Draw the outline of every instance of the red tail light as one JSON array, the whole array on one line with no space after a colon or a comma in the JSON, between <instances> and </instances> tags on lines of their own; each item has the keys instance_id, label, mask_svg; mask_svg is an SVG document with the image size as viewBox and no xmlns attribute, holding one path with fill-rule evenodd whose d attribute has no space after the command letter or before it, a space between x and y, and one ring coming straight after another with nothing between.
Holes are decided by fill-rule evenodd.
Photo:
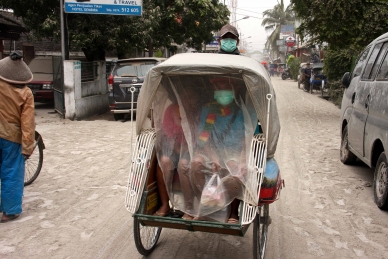
<instances>
[{"instance_id":1,"label":"red tail light","mask_svg":"<svg viewBox=\"0 0 388 259\"><path fill-rule=\"evenodd\" d=\"M108 79L108 89L110 92L113 88L113 79L114 79L113 75L110 75Z\"/></svg>"}]
</instances>

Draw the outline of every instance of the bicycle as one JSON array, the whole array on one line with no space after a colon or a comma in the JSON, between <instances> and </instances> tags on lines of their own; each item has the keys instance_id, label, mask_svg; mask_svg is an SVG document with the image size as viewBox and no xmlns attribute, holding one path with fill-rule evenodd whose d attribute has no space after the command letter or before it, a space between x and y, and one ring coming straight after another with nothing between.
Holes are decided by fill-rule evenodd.
<instances>
[{"instance_id":1,"label":"bicycle","mask_svg":"<svg viewBox=\"0 0 388 259\"><path fill-rule=\"evenodd\" d=\"M43 151L45 147L43 140L40 134L36 131L35 132L35 141L33 153L31 155L25 162L25 169L24 186L27 186L34 182L38 176L41 170L43 163Z\"/></svg>"}]
</instances>

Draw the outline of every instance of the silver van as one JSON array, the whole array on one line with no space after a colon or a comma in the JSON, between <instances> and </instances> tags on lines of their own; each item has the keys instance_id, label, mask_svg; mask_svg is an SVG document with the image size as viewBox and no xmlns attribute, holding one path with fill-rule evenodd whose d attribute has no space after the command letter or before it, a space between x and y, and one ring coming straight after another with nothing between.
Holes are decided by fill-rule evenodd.
<instances>
[{"instance_id":1,"label":"silver van","mask_svg":"<svg viewBox=\"0 0 388 259\"><path fill-rule=\"evenodd\" d=\"M135 116L137 107L137 99L142 85L147 74L150 69L166 60L166 58L146 57L140 58L123 59L116 61L108 80L109 98L109 103L110 111L113 115L115 120L122 120L126 114L131 114L131 109L132 97L130 89L134 88L135 92L134 93L133 115Z\"/></svg>"},{"instance_id":2,"label":"silver van","mask_svg":"<svg viewBox=\"0 0 388 259\"><path fill-rule=\"evenodd\" d=\"M373 185L375 202L380 209L388 210L388 202L387 198L388 190L388 163L387 159L388 155L388 57L387 53L388 47L388 32L377 38L365 48L359 57L352 72L346 72L342 79L342 84L345 89L342 101L341 110L341 140L340 159L345 164L352 164L358 158L370 167L375 168Z\"/></svg>"}]
</instances>

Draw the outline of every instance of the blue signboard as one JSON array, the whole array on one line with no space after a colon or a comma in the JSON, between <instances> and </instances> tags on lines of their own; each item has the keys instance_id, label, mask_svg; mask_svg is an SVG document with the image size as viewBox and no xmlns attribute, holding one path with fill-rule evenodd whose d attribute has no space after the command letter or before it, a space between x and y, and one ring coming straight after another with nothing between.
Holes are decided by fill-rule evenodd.
<instances>
[{"instance_id":1,"label":"blue signboard","mask_svg":"<svg viewBox=\"0 0 388 259\"><path fill-rule=\"evenodd\" d=\"M210 42L206 45L209 46L218 46L218 39L219 37L218 36L214 36L213 39L214 40Z\"/></svg>"},{"instance_id":2,"label":"blue signboard","mask_svg":"<svg viewBox=\"0 0 388 259\"><path fill-rule=\"evenodd\" d=\"M124 15L142 16L142 0L65 0L65 9L64 7L66 13L73 13L96 14Z\"/></svg>"}]
</instances>

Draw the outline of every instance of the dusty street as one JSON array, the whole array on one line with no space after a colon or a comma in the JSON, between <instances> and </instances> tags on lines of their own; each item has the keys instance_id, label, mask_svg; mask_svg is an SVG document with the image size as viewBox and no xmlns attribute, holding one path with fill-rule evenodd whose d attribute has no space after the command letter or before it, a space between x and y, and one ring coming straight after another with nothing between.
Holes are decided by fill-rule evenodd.
<instances>
[{"instance_id":1,"label":"dusty street","mask_svg":"<svg viewBox=\"0 0 388 259\"><path fill-rule=\"evenodd\" d=\"M33 184L25 188L22 216L16 221L0 225L0 258L8 259L23 258L86 258L90 259L107 258L142 258L136 249L132 232L133 219L123 206L130 161L130 150L131 122L113 121L113 116L107 113L82 121L60 120L51 107L37 105L36 114L37 129L42 135L46 146L42 172ZM275 76L273 80L282 128L275 158L278 162L286 187L282 192L279 200L269 206L272 219L266 255L266 259L277 258L388 258L388 213L380 211L374 203L372 187L373 171L361 163L357 166L345 166L339 160L340 137L339 132L339 108L319 97L318 93L310 94L298 89L297 83L289 79L285 81ZM147 258L183 258L187 259L234 258L252 258L252 227L245 237L240 237L167 229L163 229L156 250Z\"/></svg>"}]
</instances>

